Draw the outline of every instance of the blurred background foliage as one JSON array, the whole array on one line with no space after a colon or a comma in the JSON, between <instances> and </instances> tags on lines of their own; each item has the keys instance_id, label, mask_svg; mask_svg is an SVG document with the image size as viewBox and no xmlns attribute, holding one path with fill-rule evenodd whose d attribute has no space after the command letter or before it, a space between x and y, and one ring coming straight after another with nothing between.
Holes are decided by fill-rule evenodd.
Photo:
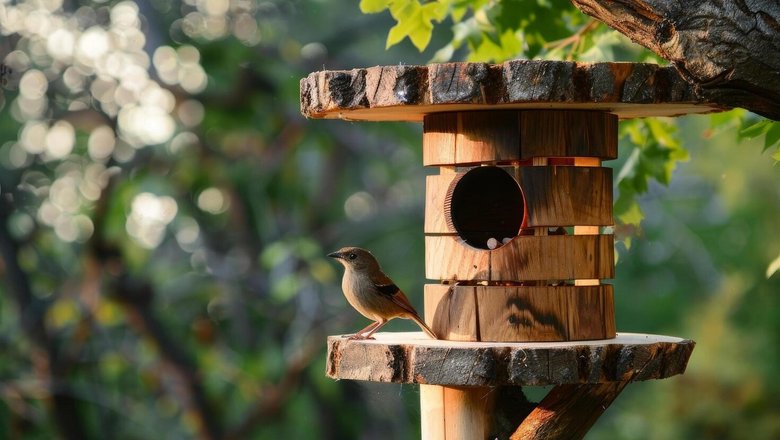
<instances>
[{"instance_id":1,"label":"blurred background foliage","mask_svg":"<svg viewBox=\"0 0 780 440\"><path fill-rule=\"evenodd\" d=\"M371 248L419 308L424 280L422 234L424 178L418 124L305 121L298 112L298 79L315 70L453 59L497 61L517 56L583 60L658 60L575 10L566 1L395 1L289 0L82 1L32 0L0 3L0 360L0 437L32 439L261 438L413 438L419 436L418 390L411 386L335 382L324 377L325 336L361 328L366 322L346 305L339 288L340 270L323 256L347 243ZM719 115L622 123L620 160L615 161L621 257L615 282L619 331L658 332L693 338L698 342L686 376L631 385L588 435L588 439L780 438L780 299L780 275L774 274L780 252L780 176L765 147L775 147L777 127L739 110ZM387 330L412 329L407 322L393 322ZM397 30L399 18L417 23Z\"/></svg>"}]
</instances>

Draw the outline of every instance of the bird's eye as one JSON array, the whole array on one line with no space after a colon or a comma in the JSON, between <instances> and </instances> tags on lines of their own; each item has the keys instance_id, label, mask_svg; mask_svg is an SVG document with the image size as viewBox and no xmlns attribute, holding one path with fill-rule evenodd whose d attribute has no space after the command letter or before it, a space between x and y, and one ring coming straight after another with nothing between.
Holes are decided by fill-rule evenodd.
<instances>
[{"instance_id":1,"label":"bird's eye","mask_svg":"<svg viewBox=\"0 0 780 440\"><path fill-rule=\"evenodd\" d=\"M350 253L348 256L349 259L351 260L355 260L357 257L358 256L354 253Z\"/></svg>"}]
</instances>

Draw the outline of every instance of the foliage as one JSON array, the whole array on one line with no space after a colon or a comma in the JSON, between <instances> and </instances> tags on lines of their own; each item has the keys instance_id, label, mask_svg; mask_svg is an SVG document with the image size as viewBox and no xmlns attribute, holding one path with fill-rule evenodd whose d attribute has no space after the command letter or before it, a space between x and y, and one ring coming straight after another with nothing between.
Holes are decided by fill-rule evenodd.
<instances>
[{"instance_id":1,"label":"foliage","mask_svg":"<svg viewBox=\"0 0 780 440\"><path fill-rule=\"evenodd\" d=\"M628 41L618 33L579 12L568 0L437 0L422 2L418 0L361 0L360 7L363 13L378 13L388 9L396 23L388 32L387 47L393 46L408 36L416 48L422 52L429 44L435 24L442 24L445 18L450 18L452 35L450 42L436 52L431 61L449 61L460 48L465 50L463 57L468 62L500 62L515 58L565 59L579 61L664 61ZM688 160L688 153L675 136L676 128L673 120L656 120L630 121L623 124L622 130L623 146L633 151L623 153L628 159L622 167L616 183L618 194L615 204L615 214L617 221L627 227L618 229L618 238L630 245L630 234L626 235L620 231L635 231L639 229L643 216L636 197L646 192L651 180L667 186L677 162ZM742 120L744 127L740 132L740 138L765 137L764 150L775 149L772 157L780 162L780 122L750 119L741 112L733 112L717 120L716 128L733 126L734 121Z\"/></svg>"}]
</instances>

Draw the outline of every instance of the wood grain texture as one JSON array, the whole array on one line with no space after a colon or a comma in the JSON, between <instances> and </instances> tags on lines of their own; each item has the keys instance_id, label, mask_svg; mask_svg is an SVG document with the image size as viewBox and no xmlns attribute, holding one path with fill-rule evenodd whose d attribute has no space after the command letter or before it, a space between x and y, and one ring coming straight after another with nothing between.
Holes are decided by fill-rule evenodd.
<instances>
[{"instance_id":1,"label":"wood grain texture","mask_svg":"<svg viewBox=\"0 0 780 440\"><path fill-rule=\"evenodd\" d=\"M459 165L480 164L499 162L516 161L521 159L521 152L519 111L488 111L486 112L458 112L457 137L456 142L455 163Z\"/></svg>"},{"instance_id":2,"label":"wood grain texture","mask_svg":"<svg viewBox=\"0 0 780 440\"><path fill-rule=\"evenodd\" d=\"M521 186L525 200L526 218L526 227L562 227L580 225L610 226L614 224L613 213L613 200L612 169L604 167L539 167L519 167L515 170L508 168ZM457 174L431 175L426 177L426 195L424 232L437 234L446 233L456 233L447 217L448 210L446 204L447 194L455 180L467 171L462 171ZM485 188L483 191L490 192L492 188Z\"/></svg>"},{"instance_id":3,"label":"wood grain texture","mask_svg":"<svg viewBox=\"0 0 780 440\"><path fill-rule=\"evenodd\" d=\"M424 119L423 160L425 166L440 165L474 166L478 164L517 163L543 157L570 158L579 157L581 162L589 158L609 160L617 157L617 116L602 111L540 110L486 110L437 113L426 115Z\"/></svg>"},{"instance_id":4,"label":"wood grain texture","mask_svg":"<svg viewBox=\"0 0 780 440\"><path fill-rule=\"evenodd\" d=\"M604 167L535 166L518 168L519 182L524 193L528 218L527 227L546 226L550 227L584 225L604 226L613 225L613 198L612 169Z\"/></svg>"},{"instance_id":5,"label":"wood grain texture","mask_svg":"<svg viewBox=\"0 0 780 440\"><path fill-rule=\"evenodd\" d=\"M444 414L445 436L446 440L475 439L486 439L490 433L491 428L495 393L489 387L444 387Z\"/></svg>"},{"instance_id":6,"label":"wood grain texture","mask_svg":"<svg viewBox=\"0 0 780 440\"><path fill-rule=\"evenodd\" d=\"M476 286L476 297L480 341L518 341L529 342L609 339L615 337L614 320L613 289L611 285L591 286Z\"/></svg>"},{"instance_id":7,"label":"wood grain texture","mask_svg":"<svg viewBox=\"0 0 780 440\"><path fill-rule=\"evenodd\" d=\"M424 118L423 125L423 164L426 166L439 165L448 165L456 163L455 155L458 126L458 113L441 113L428 115Z\"/></svg>"},{"instance_id":8,"label":"wood grain texture","mask_svg":"<svg viewBox=\"0 0 780 440\"><path fill-rule=\"evenodd\" d=\"M446 210L446 206L447 196L453 181L462 173L457 173L433 175L426 176L425 195L424 228L424 233L442 234L440 233L452 234L457 233L452 226L452 222L447 219Z\"/></svg>"},{"instance_id":9,"label":"wood grain texture","mask_svg":"<svg viewBox=\"0 0 780 440\"><path fill-rule=\"evenodd\" d=\"M471 247L463 243L461 239L454 235L446 235L444 236L425 236L425 256L426 278L437 280L488 280L490 276L489 268L490 252Z\"/></svg>"},{"instance_id":10,"label":"wood grain texture","mask_svg":"<svg viewBox=\"0 0 780 440\"><path fill-rule=\"evenodd\" d=\"M618 117L611 113L592 111L579 111L541 110L539 111L522 111L520 117L520 124L522 143L522 157L568 157L572 156L589 157L597 157L607 160L617 158L617 133Z\"/></svg>"},{"instance_id":11,"label":"wood grain texture","mask_svg":"<svg viewBox=\"0 0 780 440\"><path fill-rule=\"evenodd\" d=\"M426 114L453 111L524 109L540 109L596 110L613 113L622 118L677 115L721 111L724 107L699 96L674 68L642 63L586 63L558 61L514 60L502 64L462 63L433 64L428 66L382 66L344 71L323 71L313 73L300 81L301 112L309 118L331 118L351 120L375 120L422 121Z\"/></svg>"},{"instance_id":12,"label":"wood grain texture","mask_svg":"<svg viewBox=\"0 0 780 440\"><path fill-rule=\"evenodd\" d=\"M539 386L560 384L597 383L659 379L683 373L695 344L693 341L666 336L619 333L616 338L602 341L523 343L456 342L430 339L422 332L406 333L377 333L374 340L348 340L340 336L328 336L327 374L330 378L387 382L458 386Z\"/></svg>"},{"instance_id":13,"label":"wood grain texture","mask_svg":"<svg viewBox=\"0 0 780 440\"><path fill-rule=\"evenodd\" d=\"M459 341L504 341L519 342L585 340L607 339L615 337L613 290L612 285L582 286L461 286L426 284L425 289L425 320L441 339Z\"/></svg>"},{"instance_id":14,"label":"wood grain texture","mask_svg":"<svg viewBox=\"0 0 780 440\"><path fill-rule=\"evenodd\" d=\"M614 241L612 235L577 235L517 236L506 244L493 250L476 249L463 243L456 235L427 235L425 239L426 269L426 278L434 280L487 281L527 281L550 280L603 279L614 278Z\"/></svg>"},{"instance_id":15,"label":"wood grain texture","mask_svg":"<svg viewBox=\"0 0 780 440\"><path fill-rule=\"evenodd\" d=\"M490 252L490 281L512 281L596 279L614 278L614 241L612 235L549 235L547 236L518 236L506 244Z\"/></svg>"},{"instance_id":16,"label":"wood grain texture","mask_svg":"<svg viewBox=\"0 0 780 440\"><path fill-rule=\"evenodd\" d=\"M465 341L479 341L476 290L476 286L456 286L436 284L425 284L424 289L424 319L438 337L446 340Z\"/></svg>"},{"instance_id":17,"label":"wood grain texture","mask_svg":"<svg viewBox=\"0 0 780 440\"><path fill-rule=\"evenodd\" d=\"M553 388L539 404L523 421L514 433L510 436L510 440L575 440L582 439L595 422L619 395L628 383L628 381L592 384L573 384L559 385Z\"/></svg>"},{"instance_id":18,"label":"wood grain texture","mask_svg":"<svg viewBox=\"0 0 780 440\"><path fill-rule=\"evenodd\" d=\"M572 0L573 4L585 13L603 22L673 63L683 78L689 81L697 94L722 106L744 108L775 120L780 120L780 2L767 0L734 2L714 0L700 0L689 2L666 0Z\"/></svg>"},{"instance_id":19,"label":"wood grain texture","mask_svg":"<svg viewBox=\"0 0 780 440\"><path fill-rule=\"evenodd\" d=\"M430 385L420 384L420 407L421 429L421 439L428 440L446 440L444 409L444 387L436 385Z\"/></svg>"}]
</instances>

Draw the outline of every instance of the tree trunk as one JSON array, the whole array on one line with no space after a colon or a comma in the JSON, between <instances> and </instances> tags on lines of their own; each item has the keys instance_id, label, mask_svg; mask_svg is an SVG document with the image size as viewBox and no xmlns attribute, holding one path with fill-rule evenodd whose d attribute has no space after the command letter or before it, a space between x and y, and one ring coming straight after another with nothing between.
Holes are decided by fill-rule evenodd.
<instances>
[{"instance_id":1,"label":"tree trunk","mask_svg":"<svg viewBox=\"0 0 780 440\"><path fill-rule=\"evenodd\" d=\"M675 0L572 0L573 4L585 13L603 22L673 63L680 73L707 99L729 107L740 107L775 120L780 120L780 4L775 0L744 0L732 1L710 0L694 0L683 2Z\"/></svg>"}]
</instances>

